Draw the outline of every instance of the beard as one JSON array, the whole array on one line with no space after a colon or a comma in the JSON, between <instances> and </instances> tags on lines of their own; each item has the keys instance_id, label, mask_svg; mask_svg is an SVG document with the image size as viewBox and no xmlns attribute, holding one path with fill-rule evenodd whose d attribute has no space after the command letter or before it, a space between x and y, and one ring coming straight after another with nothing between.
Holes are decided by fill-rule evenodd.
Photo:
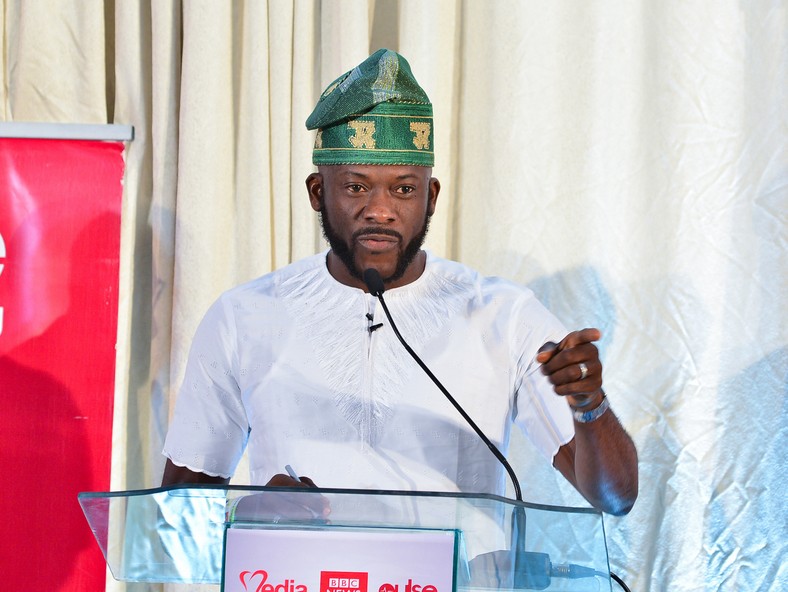
<instances>
[{"instance_id":1,"label":"beard","mask_svg":"<svg viewBox=\"0 0 788 592\"><path fill-rule=\"evenodd\" d=\"M324 208L321 207L319 218L323 235L329 244L331 249L344 265L352 276L357 279L363 281L363 270L359 270L355 260L355 256L352 245L359 236L370 233L383 234L395 237L402 242L403 238L401 234L393 230L389 229L371 226L357 230L353 235L350 242L343 240L332 226ZM408 268L420 251L426 237L429 228L430 216L426 214L422 228L398 254L397 263L394 271L390 276L382 278L384 283L390 283L403 277Z\"/></svg>"}]
</instances>

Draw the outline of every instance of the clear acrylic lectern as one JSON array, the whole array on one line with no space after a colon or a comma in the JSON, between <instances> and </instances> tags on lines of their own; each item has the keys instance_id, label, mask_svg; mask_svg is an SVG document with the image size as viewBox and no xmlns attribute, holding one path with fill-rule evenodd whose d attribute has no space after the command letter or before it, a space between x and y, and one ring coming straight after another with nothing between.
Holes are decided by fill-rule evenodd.
<instances>
[{"instance_id":1,"label":"clear acrylic lectern","mask_svg":"<svg viewBox=\"0 0 788 592\"><path fill-rule=\"evenodd\" d=\"M479 494L223 486L190 486L123 492L79 494L79 502L115 579L133 582L191 583L216 584L217 591L222 581L225 534L228 528L292 529L312 532L336 529L383 532L454 531L457 541L454 568L454 590L492 590L611 591L610 576L602 515L595 510L528 504L496 496ZM330 508L329 516L306 514L303 509L315 505L309 496L319 496ZM299 508L303 511L289 513L286 508Z\"/></svg>"}]
</instances>

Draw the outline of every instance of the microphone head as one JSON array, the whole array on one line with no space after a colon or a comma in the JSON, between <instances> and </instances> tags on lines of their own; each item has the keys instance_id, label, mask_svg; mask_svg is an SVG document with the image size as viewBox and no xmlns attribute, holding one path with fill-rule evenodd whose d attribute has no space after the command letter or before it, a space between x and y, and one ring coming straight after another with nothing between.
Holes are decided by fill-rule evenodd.
<instances>
[{"instance_id":1,"label":"microphone head","mask_svg":"<svg viewBox=\"0 0 788 592\"><path fill-rule=\"evenodd\" d=\"M384 293L385 289L383 281L378 271L373 268L368 268L363 273L363 279L369 291L373 296L378 297Z\"/></svg>"}]
</instances>

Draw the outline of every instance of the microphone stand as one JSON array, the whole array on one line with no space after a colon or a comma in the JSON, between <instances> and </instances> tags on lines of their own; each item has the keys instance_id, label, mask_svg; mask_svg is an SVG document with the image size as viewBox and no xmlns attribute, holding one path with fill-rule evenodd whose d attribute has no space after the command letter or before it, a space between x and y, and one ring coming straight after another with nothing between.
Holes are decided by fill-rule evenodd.
<instances>
[{"instance_id":1,"label":"microphone stand","mask_svg":"<svg viewBox=\"0 0 788 592\"><path fill-rule=\"evenodd\" d=\"M372 295L378 298L386 316L397 338L403 346L427 375L466 421L504 467L513 483L515 494L515 498L519 501L523 501L519 482L510 464L494 443L490 440L420 358L404 339L401 335L391 315L383 297L383 283L377 271L373 269L369 269L364 272L364 279ZM374 274L379 282L370 282L368 276Z\"/></svg>"},{"instance_id":2,"label":"microphone stand","mask_svg":"<svg viewBox=\"0 0 788 592\"><path fill-rule=\"evenodd\" d=\"M562 565L553 565L548 554L525 551L526 515L524 505L515 505L512 512L511 536L512 540L510 552L493 552L495 564L512 572L512 588L517 589L530 589L541 590L550 586L552 577L571 578L608 577L608 574L598 572L591 568L572 564ZM401 335L390 313L383 297L385 289L383 281L377 270L371 268L364 271L363 279L371 295L378 299L389 322L397 338L406 350L487 446L499 462L503 465L513 484L517 502L523 502L520 485L513 469L505 457L442 384L404 339ZM625 590L629 590L620 578L611 572L609 575Z\"/></svg>"},{"instance_id":3,"label":"microphone stand","mask_svg":"<svg viewBox=\"0 0 788 592\"><path fill-rule=\"evenodd\" d=\"M383 281L377 270L371 268L364 271L363 278L370 294L378 299L389 322L397 338L410 355L460 414L503 466L512 481L516 500L522 502L522 494L519 481L511 465L495 444L490 440L403 338L394 322L383 296L385 289ZM512 522L511 526L514 583L515 588L531 587L531 589L543 589L550 585L549 559L545 554L543 559L540 554L527 554L525 547L526 513L523 506L515 505L511 516ZM540 562L547 561L546 582L532 582L530 561L525 560L531 555Z\"/></svg>"}]
</instances>

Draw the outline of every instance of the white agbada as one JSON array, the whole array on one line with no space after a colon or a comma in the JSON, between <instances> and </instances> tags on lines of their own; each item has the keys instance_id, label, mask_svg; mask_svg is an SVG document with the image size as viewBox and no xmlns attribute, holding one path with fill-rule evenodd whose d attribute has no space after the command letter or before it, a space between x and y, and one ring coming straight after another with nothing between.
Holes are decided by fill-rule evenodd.
<instances>
[{"instance_id":1,"label":"white agbada","mask_svg":"<svg viewBox=\"0 0 788 592\"><path fill-rule=\"evenodd\" d=\"M398 342L375 297L339 283L328 273L325 252L303 260L224 293L208 311L196 335L163 453L177 465L215 476L231 477L248 443L251 484L264 484L288 463L323 487L493 493L504 494L507 475L488 449ZM428 255L425 271L416 282L386 292L384 297L402 335L493 442L506 452L512 423L518 424L548 460L575 435L567 402L555 394L534 360L538 348L547 341L560 341L568 332L536 299L529 289L495 278L484 277L461 264ZM383 322L383 326L370 333L369 326Z\"/></svg>"}]
</instances>

